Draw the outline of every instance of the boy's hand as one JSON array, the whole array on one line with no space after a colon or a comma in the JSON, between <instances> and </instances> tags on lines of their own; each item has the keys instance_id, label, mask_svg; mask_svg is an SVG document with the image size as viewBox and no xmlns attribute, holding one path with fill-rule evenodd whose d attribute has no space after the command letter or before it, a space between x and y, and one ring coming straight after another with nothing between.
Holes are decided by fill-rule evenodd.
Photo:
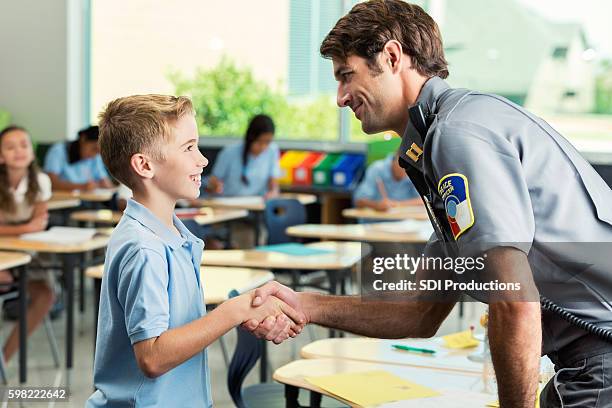
<instances>
[{"instance_id":1,"label":"boy's hand","mask_svg":"<svg viewBox=\"0 0 612 408\"><path fill-rule=\"evenodd\" d=\"M310 320L310 319L301 305L297 293L291 289L275 281L273 281L256 289L253 293L252 305L256 307L265 302L268 298L273 297L280 299L298 313L300 318L300 323L294 319L297 324L290 325L289 336L296 337ZM242 327L251 332L258 337L264 337L268 340L272 340L277 344L285 340L280 334L284 333L286 316L282 316L277 318L270 316L262 322L253 319L243 323Z\"/></svg>"}]
</instances>

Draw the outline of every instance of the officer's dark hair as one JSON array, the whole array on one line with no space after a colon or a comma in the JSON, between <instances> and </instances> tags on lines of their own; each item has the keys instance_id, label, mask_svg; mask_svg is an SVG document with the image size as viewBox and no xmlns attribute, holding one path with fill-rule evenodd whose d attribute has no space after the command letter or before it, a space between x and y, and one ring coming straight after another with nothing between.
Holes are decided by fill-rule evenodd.
<instances>
[{"instance_id":1,"label":"officer's dark hair","mask_svg":"<svg viewBox=\"0 0 612 408\"><path fill-rule=\"evenodd\" d=\"M0 212L14 213L16 210L16 205L13 193L9 188L8 169L4 163L0 163ZM38 181L38 174L40 171L35 159L29 164L27 171L28 173L28 183L25 198L26 202L30 205L34 204L40 192L40 187ZM2 143L5 136L14 131L21 131L29 135L26 129L20 126L14 125L10 125L0 131L0 150L1 152Z\"/></svg>"},{"instance_id":2,"label":"officer's dark hair","mask_svg":"<svg viewBox=\"0 0 612 408\"><path fill-rule=\"evenodd\" d=\"M355 5L350 12L339 20L322 42L319 53L325 58L346 61L347 57L354 55L365 58L370 69L374 73L379 75L382 71L376 60L377 54L382 51L386 43L391 40L397 40L402 45L403 53L410 57L414 69L420 74L427 77L438 76L445 79L449 75L447 62L444 56L441 34L436 23L421 7L399 0L371 0Z\"/></svg>"},{"instance_id":3,"label":"officer's dark hair","mask_svg":"<svg viewBox=\"0 0 612 408\"><path fill-rule=\"evenodd\" d=\"M249 185L248 179L246 176L245 171L249 152L252 145L261 135L268 133L274 134L275 130L275 126L273 121L270 116L263 114L258 114L252 118L246 131L244 144L242 154L242 171L241 180L245 185Z\"/></svg>"}]
</instances>

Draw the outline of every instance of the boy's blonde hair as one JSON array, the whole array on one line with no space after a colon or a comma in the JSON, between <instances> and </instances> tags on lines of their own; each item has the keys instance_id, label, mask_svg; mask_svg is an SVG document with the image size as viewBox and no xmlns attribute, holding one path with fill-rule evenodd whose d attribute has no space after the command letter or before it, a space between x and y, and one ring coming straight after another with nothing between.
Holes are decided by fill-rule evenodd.
<instances>
[{"instance_id":1,"label":"boy's blonde hair","mask_svg":"<svg viewBox=\"0 0 612 408\"><path fill-rule=\"evenodd\" d=\"M185 114L194 115L194 109L189 98L182 96L177 97L173 96L153 94L149 95L136 95L115 99L108 104L105 110L99 114L99 126L100 134L99 141L101 157L109 172L119 181L132 189L140 183L131 167L130 161L133 155L139 153L149 154L154 160L163 160L163 145L171 140L172 134L171 126Z\"/></svg>"}]
</instances>

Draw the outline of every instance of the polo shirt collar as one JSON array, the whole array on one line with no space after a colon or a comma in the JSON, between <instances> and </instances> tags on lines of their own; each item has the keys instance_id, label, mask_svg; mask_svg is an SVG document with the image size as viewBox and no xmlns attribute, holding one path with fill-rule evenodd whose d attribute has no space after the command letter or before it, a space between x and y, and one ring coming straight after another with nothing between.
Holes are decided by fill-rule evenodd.
<instances>
[{"instance_id":1,"label":"polo shirt collar","mask_svg":"<svg viewBox=\"0 0 612 408\"><path fill-rule=\"evenodd\" d=\"M182 236L179 236L164 224L145 206L130 198L128 201L124 214L132 218L161 238L164 242L174 250L184 245L187 241L203 246L203 242L191 233L177 217L173 213L173 223Z\"/></svg>"}]
</instances>

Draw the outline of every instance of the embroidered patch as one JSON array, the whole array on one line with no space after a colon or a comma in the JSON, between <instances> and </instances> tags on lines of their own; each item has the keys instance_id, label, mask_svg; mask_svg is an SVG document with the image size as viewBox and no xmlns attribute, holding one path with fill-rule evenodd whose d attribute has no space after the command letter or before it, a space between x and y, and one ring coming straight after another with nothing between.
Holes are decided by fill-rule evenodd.
<instances>
[{"instance_id":1,"label":"embroidered patch","mask_svg":"<svg viewBox=\"0 0 612 408\"><path fill-rule=\"evenodd\" d=\"M474 217L469 196L468 180L464 175L457 173L454 173L443 176L438 185L438 192L444 203L445 208L448 221L455 239L456 239L474 224Z\"/></svg>"}]
</instances>

